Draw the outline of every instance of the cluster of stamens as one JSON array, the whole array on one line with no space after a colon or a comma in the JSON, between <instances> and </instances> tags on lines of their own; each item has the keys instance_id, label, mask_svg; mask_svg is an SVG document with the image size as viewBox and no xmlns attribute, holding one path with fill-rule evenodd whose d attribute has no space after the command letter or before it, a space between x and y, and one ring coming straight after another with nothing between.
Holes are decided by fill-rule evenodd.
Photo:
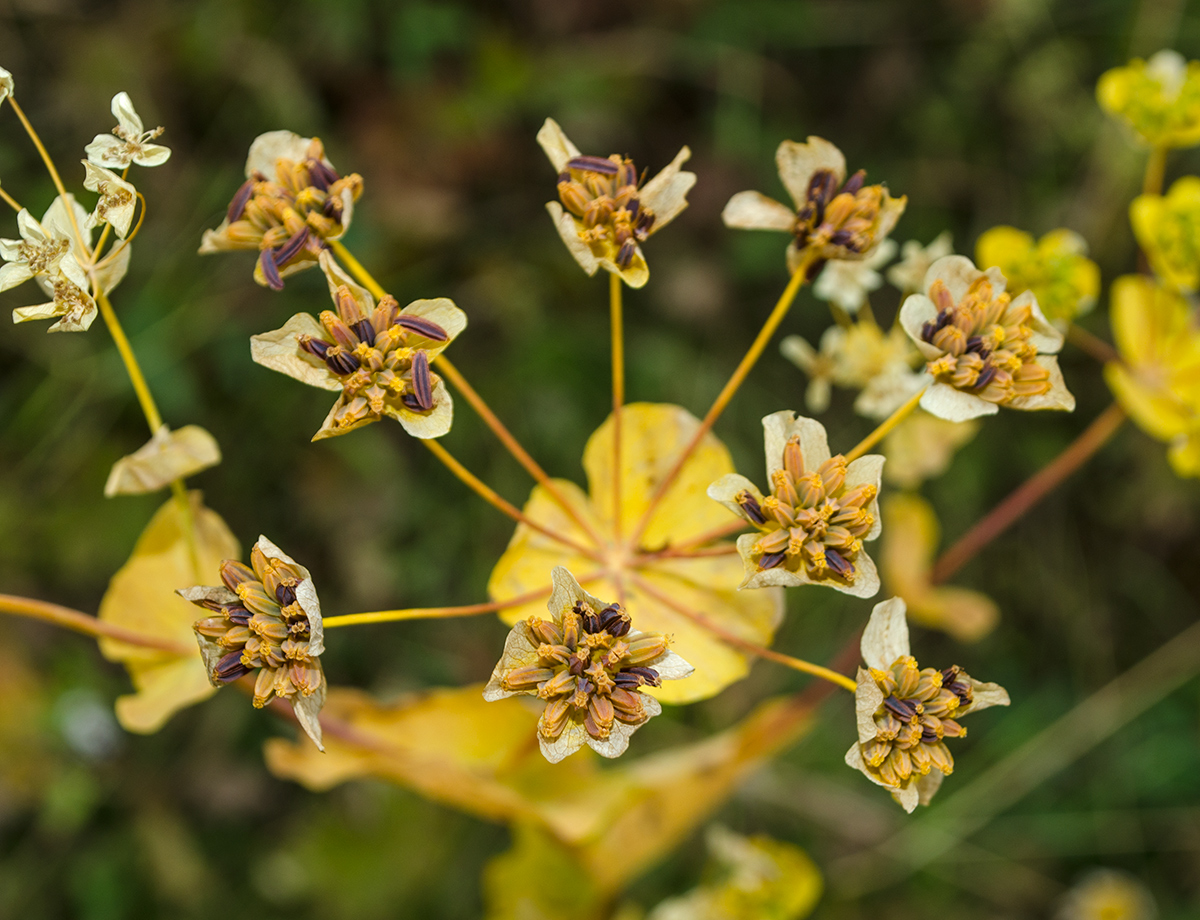
<instances>
[{"instance_id":1,"label":"cluster of stamens","mask_svg":"<svg viewBox=\"0 0 1200 920\"><path fill-rule=\"evenodd\" d=\"M240 187L229 205L227 236L235 246L259 249L262 274L270 288L281 290L283 286L280 270L302 258L314 259L325 245L324 240L338 237L343 230L343 193L349 189L353 200L361 194L363 182L357 173L342 177L324 161L324 149L320 140L313 138L304 159L298 162L283 158L277 160L274 180L257 171Z\"/></svg>"},{"instance_id":2,"label":"cluster of stamens","mask_svg":"<svg viewBox=\"0 0 1200 920\"><path fill-rule=\"evenodd\" d=\"M845 583L852 582L856 572L855 561L862 550L862 540L874 524L874 516L868 509L878 491L874 485L866 484L845 491L847 463L842 455L833 456L811 472L805 472L799 436L793 435L783 451L783 466L772 475L772 493L760 502L748 491L742 491L734 498L744 515L764 533L754 546L758 569L762 571L782 566L795 573L803 568L811 580L837 579Z\"/></svg>"},{"instance_id":3,"label":"cluster of stamens","mask_svg":"<svg viewBox=\"0 0 1200 920\"><path fill-rule=\"evenodd\" d=\"M1050 371L1035 362L1039 350L1031 340L1032 306L1013 307L1006 292L993 297L993 286L985 275L975 280L959 303L955 304L948 287L939 279L931 285L928 295L939 311L936 321L924 323L921 338L945 354L928 362L927 370L937 380L996 404L1005 404L1016 398L1041 395L1051 390Z\"/></svg>"},{"instance_id":4,"label":"cluster of stamens","mask_svg":"<svg viewBox=\"0 0 1200 920\"><path fill-rule=\"evenodd\" d=\"M896 660L888 670L870 669L870 677L884 694L884 700L873 715L877 733L873 740L860 743L863 760L882 782L893 788L903 787L916 775L925 776L934 768L947 775L953 771L953 759L943 739L965 736L966 730L952 717L969 709L973 701L973 688L957 665L940 671L932 668L919 669L914 657L905 656Z\"/></svg>"},{"instance_id":5,"label":"cluster of stamens","mask_svg":"<svg viewBox=\"0 0 1200 920\"><path fill-rule=\"evenodd\" d=\"M297 567L281 560L268 559L256 545L251 554L251 567L230 559L221 563L220 576L226 587L238 596L236 602L222 603L208 599L193 602L217 615L196 621L193 629L201 636L213 640L226 652L219 660L212 675L214 682L228 683L261 668L255 682L253 704L260 709L274 695L290 700L298 693L310 697L324 685L325 680L319 660L310 654L311 625L308 616L297 600L296 589L304 577Z\"/></svg>"},{"instance_id":6,"label":"cluster of stamens","mask_svg":"<svg viewBox=\"0 0 1200 920\"><path fill-rule=\"evenodd\" d=\"M623 270L631 264L638 243L645 241L653 227L655 216L649 208L641 204L638 193L639 177L631 159L613 155L607 158L591 156L578 156L569 160L559 177L557 189L564 207L580 221L579 235L597 258L609 258Z\"/></svg>"},{"instance_id":7,"label":"cluster of stamens","mask_svg":"<svg viewBox=\"0 0 1200 920\"><path fill-rule=\"evenodd\" d=\"M824 246L838 247L852 253L864 253L875 245L876 229L883 206L885 193L882 185L865 186L865 170L858 170L838 189L836 175L828 170L817 170L809 181L806 203L798 212L793 231L798 249L814 247L819 251Z\"/></svg>"},{"instance_id":8,"label":"cluster of stamens","mask_svg":"<svg viewBox=\"0 0 1200 920\"><path fill-rule=\"evenodd\" d=\"M434 409L433 387L439 378L431 372L426 347L432 343L446 342L450 336L440 325L422 317L403 313L394 297L386 295L367 318L348 288L342 284L336 295L338 312L323 311L319 320L329 336L328 340L305 336L298 338L300 348L322 360L344 387L344 399L333 420L336 427L351 427L364 419L381 419L387 406L425 413Z\"/></svg>"},{"instance_id":9,"label":"cluster of stamens","mask_svg":"<svg viewBox=\"0 0 1200 920\"><path fill-rule=\"evenodd\" d=\"M530 616L527 624L530 634L537 643L538 664L517 668L502 677L503 688L511 692L532 691L548 702L539 726L542 736L551 742L559 737L569 722L581 723L592 738L601 741L609 739L615 720L636 727L651 717L645 712L640 687L662 685L657 670L646 665L667 653L669 643L664 635L642 634L630 639L630 617L619 604L609 605L598 611L582 600L564 614L560 624Z\"/></svg>"},{"instance_id":10,"label":"cluster of stamens","mask_svg":"<svg viewBox=\"0 0 1200 920\"><path fill-rule=\"evenodd\" d=\"M49 236L46 240L34 243L24 240L15 246L19 259L27 264L30 271L35 275L48 275L52 268L56 268L60 259L70 250L70 241L65 238L53 236Z\"/></svg>"}]
</instances>

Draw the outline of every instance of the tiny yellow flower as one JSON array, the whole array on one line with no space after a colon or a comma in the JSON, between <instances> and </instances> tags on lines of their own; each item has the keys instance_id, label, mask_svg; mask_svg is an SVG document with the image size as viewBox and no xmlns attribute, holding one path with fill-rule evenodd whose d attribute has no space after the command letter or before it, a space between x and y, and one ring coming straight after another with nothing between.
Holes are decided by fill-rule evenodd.
<instances>
[{"instance_id":1,"label":"tiny yellow flower","mask_svg":"<svg viewBox=\"0 0 1200 920\"><path fill-rule=\"evenodd\" d=\"M567 568L556 565L552 571L553 592L547 605L550 620L533 617L516 623L506 641L504 651L483 694L489 702L520 694L533 695L547 702L537 726L540 749L548 761L555 764L586 745L605 757L616 758L626 751L633 732L663 710L657 699L642 692L642 687L660 687L662 681L686 678L695 669L670 649L667 636L631 630L631 618L620 604L608 604L585 592Z\"/></svg>"},{"instance_id":2,"label":"tiny yellow flower","mask_svg":"<svg viewBox=\"0 0 1200 920\"><path fill-rule=\"evenodd\" d=\"M1170 445L1167 457L1178 476L1200 477L1200 336L1190 306L1182 296L1142 275L1120 276L1112 285L1111 318L1115 342L1123 360L1105 365L1105 379L1124 410L1149 435Z\"/></svg>"},{"instance_id":3,"label":"tiny yellow flower","mask_svg":"<svg viewBox=\"0 0 1200 920\"><path fill-rule=\"evenodd\" d=\"M1156 920L1158 912L1154 899L1149 890L1133 876L1127 873L1110 869L1095 869L1086 874L1064 897L1054 920Z\"/></svg>"},{"instance_id":4,"label":"tiny yellow flower","mask_svg":"<svg viewBox=\"0 0 1200 920\"><path fill-rule=\"evenodd\" d=\"M857 597L873 597L881 583L875 566L862 544L877 538L881 528L878 503L883 456L867 455L848 464L842 455L831 457L824 428L820 423L785 410L763 418L767 472L772 494L765 497L751 481L736 473L727 474L708 487L707 494L753 525L760 533L741 535L736 544L744 566L744 578L739 588L820 584Z\"/></svg>"},{"instance_id":5,"label":"tiny yellow flower","mask_svg":"<svg viewBox=\"0 0 1200 920\"><path fill-rule=\"evenodd\" d=\"M1200 142L1200 62L1186 60L1174 50L1161 50L1146 61L1134 58L1127 65L1109 70L1100 77L1096 91L1099 104L1109 114L1121 121L1149 146L1163 148L1193 146Z\"/></svg>"},{"instance_id":6,"label":"tiny yellow flower","mask_svg":"<svg viewBox=\"0 0 1200 920\"><path fill-rule=\"evenodd\" d=\"M904 300L899 321L927 362L926 370L934 379L919 403L926 411L953 422L996 413L1001 405L1022 410L1055 409L1073 411L1075 399L1067 390L1055 356L1063 344L1063 335L1045 320L1034 294L1028 290L1013 300L1005 290L1006 280L997 267L981 273L966 257L955 255L940 259L930 267L925 280L925 294L915 294Z\"/></svg>"},{"instance_id":7,"label":"tiny yellow flower","mask_svg":"<svg viewBox=\"0 0 1200 920\"><path fill-rule=\"evenodd\" d=\"M112 98L111 110L118 123L109 135L98 135L85 148L89 161L98 166L113 169L126 169L132 164L150 167L161 165L169 159L171 152L167 147L149 142L162 134L164 130L161 126L147 132L127 93L121 92Z\"/></svg>"},{"instance_id":8,"label":"tiny yellow flower","mask_svg":"<svg viewBox=\"0 0 1200 920\"><path fill-rule=\"evenodd\" d=\"M262 709L273 695L291 701L299 724L323 751L319 714L326 697L326 682L319 656L323 653L323 623L319 601L309 572L265 537L260 536L251 553L251 566L227 559L220 566L221 586L196 586L176 591L180 596L212 614L196 622L193 627L212 686L221 687L257 670L252 705Z\"/></svg>"},{"instance_id":9,"label":"tiny yellow flower","mask_svg":"<svg viewBox=\"0 0 1200 920\"><path fill-rule=\"evenodd\" d=\"M1167 195L1141 195L1133 201L1130 208L1131 222L1140 246L1147 256L1154 271L1164 283L1186 294L1194 294L1200 291L1200 178L1188 176L1176 180Z\"/></svg>"},{"instance_id":10,"label":"tiny yellow flower","mask_svg":"<svg viewBox=\"0 0 1200 920\"><path fill-rule=\"evenodd\" d=\"M545 205L570 253L590 277L600 268L616 274L630 287L640 288L649 280L649 270L640 246L650 236L667 225L687 207L686 195L696 181L696 174L680 169L690 156L689 147L683 147L672 162L644 185L632 160L615 154L607 158L582 155L556 122L548 117L536 138L558 174L559 201Z\"/></svg>"},{"instance_id":11,"label":"tiny yellow flower","mask_svg":"<svg viewBox=\"0 0 1200 920\"><path fill-rule=\"evenodd\" d=\"M1087 257L1088 248L1085 239L1069 229L1058 229L1045 234L1036 243L1031 235L1010 226L997 226L985 232L976 244L976 261L981 268L999 267L1007 281L1007 292L1014 298L1030 289L1045 316L1063 329L1077 316L1089 311L1094 307L1100 288L1099 266Z\"/></svg>"},{"instance_id":12,"label":"tiny yellow flower","mask_svg":"<svg viewBox=\"0 0 1200 920\"><path fill-rule=\"evenodd\" d=\"M997 684L977 682L956 665L943 670L921 669L911 655L904 600L895 597L876 605L860 642L865 666L857 671L856 710L858 738L845 755L845 764L863 773L870 781L887 789L909 814L920 804L928 804L955 764L944 740L964 736L967 732L957 721L963 716L995 705L1009 706L1009 694Z\"/></svg>"},{"instance_id":13,"label":"tiny yellow flower","mask_svg":"<svg viewBox=\"0 0 1200 920\"><path fill-rule=\"evenodd\" d=\"M904 243L901 249L901 261L887 270L887 277L890 283L906 295L920 291L929 267L940 258L953 254L952 235L946 230L926 246L915 240L910 240Z\"/></svg>"},{"instance_id":14,"label":"tiny yellow flower","mask_svg":"<svg viewBox=\"0 0 1200 920\"><path fill-rule=\"evenodd\" d=\"M907 197L892 198L884 185L865 185L865 171L860 170L847 180L844 155L836 146L822 138L811 136L805 144L785 140L777 149L776 160L780 177L794 204L793 209L756 191L745 191L734 194L721 213L724 223L730 228L775 230L792 234L794 238L787 250L788 269L794 273L805 254L812 255L814 265L827 259L864 260L888 235L905 208Z\"/></svg>"},{"instance_id":15,"label":"tiny yellow flower","mask_svg":"<svg viewBox=\"0 0 1200 920\"><path fill-rule=\"evenodd\" d=\"M246 180L232 198L224 220L215 230L204 231L199 254L238 250L258 251L260 255L254 273L256 283L281 291L284 277L316 265L326 242L340 239L350 226L354 203L362 193L363 181L357 173L341 177L326 158L320 139L302 137L283 129L262 134L251 145L245 167Z\"/></svg>"},{"instance_id":16,"label":"tiny yellow flower","mask_svg":"<svg viewBox=\"0 0 1200 920\"><path fill-rule=\"evenodd\" d=\"M467 325L466 315L447 298L415 301L402 309L390 294L377 304L372 295L344 273L327 251L319 256L337 312L324 311L318 319L307 313L295 314L282 328L250 338L253 361L316 387L341 393L313 440L344 434L385 417L397 419L409 434L419 438L437 438L450 431L453 415L452 400L441 378L430 369L430 364Z\"/></svg>"}]
</instances>

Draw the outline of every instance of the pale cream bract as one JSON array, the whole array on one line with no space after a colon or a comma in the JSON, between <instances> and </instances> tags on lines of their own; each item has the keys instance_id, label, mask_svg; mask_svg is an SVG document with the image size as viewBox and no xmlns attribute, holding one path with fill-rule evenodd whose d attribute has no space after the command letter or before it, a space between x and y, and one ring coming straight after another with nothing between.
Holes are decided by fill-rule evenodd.
<instances>
[{"instance_id":1,"label":"pale cream bract","mask_svg":"<svg viewBox=\"0 0 1200 920\"><path fill-rule=\"evenodd\" d=\"M95 210L89 216L86 226L90 229L105 223L110 223L119 238L124 239L129 232L135 209L137 192L133 185L110 170L98 166L84 159L83 163L86 173L84 183L86 189L97 193L99 197Z\"/></svg>"},{"instance_id":2,"label":"pale cream bract","mask_svg":"<svg viewBox=\"0 0 1200 920\"><path fill-rule=\"evenodd\" d=\"M163 488L176 480L184 478L221 463L221 455L218 444L211 434L199 426L189 425L174 431L163 425L143 447L119 460L112 468L104 490L107 497L123 494L143 494Z\"/></svg>"},{"instance_id":3,"label":"pale cream bract","mask_svg":"<svg viewBox=\"0 0 1200 920\"><path fill-rule=\"evenodd\" d=\"M901 248L901 260L887 270L887 277L890 283L904 294L916 293L922 289L925 276L930 266L939 259L953 253L952 237L950 231L944 231L926 246L915 240L906 241Z\"/></svg>"},{"instance_id":4,"label":"pale cream bract","mask_svg":"<svg viewBox=\"0 0 1200 920\"><path fill-rule=\"evenodd\" d=\"M98 135L85 148L89 161L97 166L113 169L124 169L134 164L146 167L160 166L169 159L171 152L168 147L150 142L162 133L162 127L146 131L142 120L134 108L128 93L120 92L112 98L111 110L118 123L111 134Z\"/></svg>"}]
</instances>

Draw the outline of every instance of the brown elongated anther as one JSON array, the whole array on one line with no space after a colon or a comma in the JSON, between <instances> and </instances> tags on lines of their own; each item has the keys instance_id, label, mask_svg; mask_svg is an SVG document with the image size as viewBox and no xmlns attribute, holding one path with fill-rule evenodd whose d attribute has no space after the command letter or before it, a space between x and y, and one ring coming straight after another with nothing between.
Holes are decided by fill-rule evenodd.
<instances>
[{"instance_id":1,"label":"brown elongated anther","mask_svg":"<svg viewBox=\"0 0 1200 920\"><path fill-rule=\"evenodd\" d=\"M219 573L222 581L228 589L235 592L240 584L257 581L257 576L251 568L235 560L225 560L220 564Z\"/></svg>"},{"instance_id":2,"label":"brown elongated anther","mask_svg":"<svg viewBox=\"0 0 1200 920\"><path fill-rule=\"evenodd\" d=\"M262 270L264 278L270 288L276 291L282 291L284 287L283 281L275 261L273 253L271 249L265 249L261 252L259 260Z\"/></svg>"},{"instance_id":3,"label":"brown elongated anther","mask_svg":"<svg viewBox=\"0 0 1200 920\"><path fill-rule=\"evenodd\" d=\"M397 323L403 328L431 341L442 342L449 340L449 335L439 324L423 317L401 313L397 319Z\"/></svg>"},{"instance_id":4,"label":"brown elongated anther","mask_svg":"<svg viewBox=\"0 0 1200 920\"><path fill-rule=\"evenodd\" d=\"M305 227L296 233L281 247L275 251L273 258L276 264L280 266L285 265L298 255L306 246L310 237L309 228Z\"/></svg>"},{"instance_id":5,"label":"brown elongated anther","mask_svg":"<svg viewBox=\"0 0 1200 920\"><path fill-rule=\"evenodd\" d=\"M571 158L567 164L567 168L584 171L599 173L612 176L618 173L619 165L611 159L595 156L582 155Z\"/></svg>"},{"instance_id":6,"label":"brown elongated anther","mask_svg":"<svg viewBox=\"0 0 1200 920\"><path fill-rule=\"evenodd\" d=\"M421 410L426 411L432 410L434 405L432 386L427 353L419 349L414 356L412 364L412 379L413 393Z\"/></svg>"},{"instance_id":7,"label":"brown elongated anther","mask_svg":"<svg viewBox=\"0 0 1200 920\"><path fill-rule=\"evenodd\" d=\"M241 185L233 197L227 210L227 219L231 224L241 219L245 211L247 204L253 195L256 182L255 178L249 178Z\"/></svg>"}]
</instances>

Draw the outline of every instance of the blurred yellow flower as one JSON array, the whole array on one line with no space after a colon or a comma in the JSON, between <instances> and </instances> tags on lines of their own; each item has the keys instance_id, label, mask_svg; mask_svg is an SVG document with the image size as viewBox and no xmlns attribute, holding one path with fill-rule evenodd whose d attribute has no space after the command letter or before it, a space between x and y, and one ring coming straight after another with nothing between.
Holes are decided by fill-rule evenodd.
<instances>
[{"instance_id":1,"label":"blurred yellow flower","mask_svg":"<svg viewBox=\"0 0 1200 920\"><path fill-rule=\"evenodd\" d=\"M1087 243L1080 235L1068 229L1059 229L1049 232L1035 242L1031 235L1010 226L997 226L985 232L976 243L976 261L981 269L998 267L1008 282L1006 290L1014 298L1028 290L1032 291L1041 310L1050 321L1063 328L1077 316L1090 311L1094 306L1100 289L1100 274L1098 265L1087 257Z\"/></svg>"},{"instance_id":2,"label":"blurred yellow flower","mask_svg":"<svg viewBox=\"0 0 1200 920\"><path fill-rule=\"evenodd\" d=\"M1158 915L1156 904L1149 890L1135 877L1125 872L1109 869L1095 869L1083 877L1065 896L1054 920L1154 920Z\"/></svg>"},{"instance_id":3,"label":"blurred yellow flower","mask_svg":"<svg viewBox=\"0 0 1200 920\"><path fill-rule=\"evenodd\" d=\"M948 421L919 409L899 424L883 441L881 449L887 460L883 477L891 485L907 489L914 488L924 481L938 476L948 468L958 448L970 441L979 430L980 424L977 420L958 422Z\"/></svg>"},{"instance_id":4,"label":"blurred yellow flower","mask_svg":"<svg viewBox=\"0 0 1200 920\"><path fill-rule=\"evenodd\" d=\"M1009 694L997 684L979 682L955 665L942 670L920 668L911 655L904 600L894 597L875 606L861 640L861 652L867 667L858 669L855 695L858 738L845 755L846 764L863 773L871 782L888 789L905 810L911 813L918 804L928 804L942 783L943 777L953 772L953 759L944 741L967 734L957 720L963 716L995 705L1009 706Z\"/></svg>"},{"instance_id":5,"label":"blurred yellow flower","mask_svg":"<svg viewBox=\"0 0 1200 920\"><path fill-rule=\"evenodd\" d=\"M883 502L882 511L887 533L880 555L881 574L888 591L902 598L907 605L909 618L920 625L946 632L962 642L974 642L988 634L998 622L999 609L991 599L976 591L954 587L935 587L930 582L931 571L939 541L939 526L933 507L920 496L913 494L894 494Z\"/></svg>"},{"instance_id":6,"label":"blurred yellow flower","mask_svg":"<svg viewBox=\"0 0 1200 920\"><path fill-rule=\"evenodd\" d=\"M1193 294L1200 290L1200 178L1186 175L1175 182L1167 195L1141 195L1133 201L1130 208L1130 217L1135 234L1154 271L1164 283L1184 293Z\"/></svg>"},{"instance_id":7,"label":"blurred yellow flower","mask_svg":"<svg viewBox=\"0 0 1200 920\"><path fill-rule=\"evenodd\" d=\"M1160 148L1193 146L1200 142L1200 62L1185 60L1181 54L1171 50L1161 50L1147 60L1133 59L1127 65L1109 70L1100 77L1096 91L1099 104L1108 113L1127 125L1148 145Z\"/></svg>"},{"instance_id":8,"label":"blurred yellow flower","mask_svg":"<svg viewBox=\"0 0 1200 920\"><path fill-rule=\"evenodd\" d=\"M906 241L901 248L901 260L887 270L887 277L890 283L906 295L920 291L923 286L925 276L930 266L939 259L953 253L952 237L949 231L944 231L926 246L915 240Z\"/></svg>"},{"instance_id":9,"label":"blurred yellow flower","mask_svg":"<svg viewBox=\"0 0 1200 920\"><path fill-rule=\"evenodd\" d=\"M671 221L687 207L686 195L696 181L696 174L680 169L692 153L685 145L669 165L644 185L632 160L615 154L609 157L583 156L553 119L547 118L536 138L558 174L559 201L545 205L570 253L590 277L599 267L616 274L630 287L640 288L648 281L649 271L640 244Z\"/></svg>"},{"instance_id":10,"label":"blurred yellow flower","mask_svg":"<svg viewBox=\"0 0 1200 920\"><path fill-rule=\"evenodd\" d=\"M776 153L779 175L795 206L791 208L756 191L740 191L730 199L721 213L725 225L732 228L776 230L792 234L794 238L787 250L788 269L794 273L806 253L816 262L829 259L860 260L867 258L888 235L905 208L907 197L892 198L884 185L865 185L865 171L859 170L847 180L845 158L837 147L823 138L810 136L805 144L788 140L781 143Z\"/></svg>"},{"instance_id":11,"label":"blurred yellow flower","mask_svg":"<svg viewBox=\"0 0 1200 920\"><path fill-rule=\"evenodd\" d=\"M1142 275L1119 277L1112 286L1111 319L1114 338L1123 361L1107 363L1104 370L1106 380L1125 412L1148 434L1169 444L1168 459L1179 476L1200 476L1200 333L1186 299Z\"/></svg>"}]
</instances>

